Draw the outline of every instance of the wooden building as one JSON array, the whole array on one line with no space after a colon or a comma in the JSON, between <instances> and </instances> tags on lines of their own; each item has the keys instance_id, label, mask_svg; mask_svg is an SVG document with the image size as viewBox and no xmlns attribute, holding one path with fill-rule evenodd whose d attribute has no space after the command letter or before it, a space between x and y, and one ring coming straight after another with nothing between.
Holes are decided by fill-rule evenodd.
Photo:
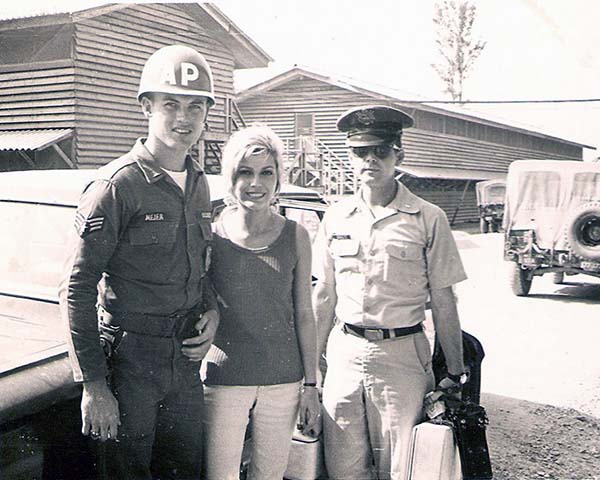
<instances>
[{"instance_id":1,"label":"wooden building","mask_svg":"<svg viewBox=\"0 0 600 480\"><path fill-rule=\"evenodd\" d=\"M88 168L100 166L128 151L136 139L147 132L147 124L136 98L139 79L144 62L154 50L166 45L179 44L191 46L203 54L210 65L215 79L216 106L211 109L208 121L209 129L204 135L198 151L204 152L207 165L219 157L220 146L243 121L234 101L233 69L267 66L272 59L214 5L203 3L151 3L130 4L122 3L102 6L76 12L0 20L0 170L13 170L34 168Z\"/></svg>"},{"instance_id":2,"label":"wooden building","mask_svg":"<svg viewBox=\"0 0 600 480\"><path fill-rule=\"evenodd\" d=\"M484 118L454 107L444 108L422 103L402 101L395 92L376 91L300 68L295 68L237 94L237 101L246 122L261 122L269 125L285 140L288 150L292 181L322 188L326 194L348 193L356 188L345 147L345 136L336 130L336 119L348 108L368 104L386 104L400 108L414 117L416 126L405 131L402 138L407 157L401 169L406 173L402 179L415 193L441 206L453 222L476 220L478 216L475 193L475 181L504 178L510 163L518 159L582 160L583 148L594 148L569 141Z\"/></svg>"}]
</instances>

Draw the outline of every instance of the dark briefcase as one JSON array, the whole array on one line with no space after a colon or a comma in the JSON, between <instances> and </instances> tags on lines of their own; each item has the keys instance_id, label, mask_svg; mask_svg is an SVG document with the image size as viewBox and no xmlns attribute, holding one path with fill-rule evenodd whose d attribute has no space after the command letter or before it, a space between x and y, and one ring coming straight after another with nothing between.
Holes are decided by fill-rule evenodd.
<instances>
[{"instance_id":1,"label":"dark briefcase","mask_svg":"<svg viewBox=\"0 0 600 480\"><path fill-rule=\"evenodd\" d=\"M493 478L492 470L486 435L488 420L484 407L472 402L452 401L447 399L446 419L452 423L460 457L463 480L484 480Z\"/></svg>"}]
</instances>

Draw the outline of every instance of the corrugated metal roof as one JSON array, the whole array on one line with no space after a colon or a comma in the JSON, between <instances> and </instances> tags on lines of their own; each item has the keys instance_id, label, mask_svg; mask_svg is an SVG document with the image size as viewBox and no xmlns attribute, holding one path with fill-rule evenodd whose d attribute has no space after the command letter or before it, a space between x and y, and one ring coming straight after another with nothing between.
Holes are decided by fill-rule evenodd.
<instances>
[{"instance_id":1,"label":"corrugated metal roof","mask_svg":"<svg viewBox=\"0 0 600 480\"><path fill-rule=\"evenodd\" d=\"M33 2L29 1L21 2L17 2L13 5L4 5L0 13L0 21L9 20L18 20L31 19L44 16L51 16L71 14L97 7L112 4L104 0L62 0L52 3L46 2Z\"/></svg>"},{"instance_id":2,"label":"corrugated metal roof","mask_svg":"<svg viewBox=\"0 0 600 480\"><path fill-rule=\"evenodd\" d=\"M62 0L49 5L44 2L39 2L29 6L25 3L24 7L10 8L3 8L0 12L0 30L10 30L19 24L21 28L66 23L74 23L139 4L153 4L151 0L132 2L108 2L104 0ZM248 68L265 67L273 60L269 55L214 4L207 2L192 2L187 1L172 3L191 15L194 20L211 35L231 49L235 60L235 68Z\"/></svg>"},{"instance_id":3,"label":"corrugated metal roof","mask_svg":"<svg viewBox=\"0 0 600 480\"><path fill-rule=\"evenodd\" d=\"M456 180L481 180L502 179L506 179L506 173L502 172L497 172L473 169L462 169L424 166L412 166L403 164L396 168L397 170L419 178L447 179Z\"/></svg>"},{"instance_id":4,"label":"corrugated metal roof","mask_svg":"<svg viewBox=\"0 0 600 480\"><path fill-rule=\"evenodd\" d=\"M49 146L67 138L72 135L72 129L48 129L46 130L28 130L12 131L0 130L0 151L23 150L43 150Z\"/></svg>"}]
</instances>

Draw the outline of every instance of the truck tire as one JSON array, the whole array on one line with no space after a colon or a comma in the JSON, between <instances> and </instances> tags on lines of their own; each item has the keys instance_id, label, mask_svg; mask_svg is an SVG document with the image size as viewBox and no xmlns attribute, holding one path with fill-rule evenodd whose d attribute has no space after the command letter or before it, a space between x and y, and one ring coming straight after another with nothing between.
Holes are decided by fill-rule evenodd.
<instances>
[{"instance_id":1,"label":"truck tire","mask_svg":"<svg viewBox=\"0 0 600 480\"><path fill-rule=\"evenodd\" d=\"M483 235L484 234L488 233L489 228L487 220L486 220L482 218L480 220L480 231Z\"/></svg>"},{"instance_id":2,"label":"truck tire","mask_svg":"<svg viewBox=\"0 0 600 480\"><path fill-rule=\"evenodd\" d=\"M529 279L528 270L524 269L517 263L513 263L511 270L511 275L510 279L512 292L517 296L527 296L530 290L532 282L532 278Z\"/></svg>"},{"instance_id":3,"label":"truck tire","mask_svg":"<svg viewBox=\"0 0 600 480\"><path fill-rule=\"evenodd\" d=\"M552 280L554 284L562 284L564 281L564 272L554 272L552 275Z\"/></svg>"},{"instance_id":4,"label":"truck tire","mask_svg":"<svg viewBox=\"0 0 600 480\"><path fill-rule=\"evenodd\" d=\"M600 202L590 202L579 207L570 215L566 223L565 232L565 239L569 250L584 259L594 261L600 261Z\"/></svg>"}]
</instances>

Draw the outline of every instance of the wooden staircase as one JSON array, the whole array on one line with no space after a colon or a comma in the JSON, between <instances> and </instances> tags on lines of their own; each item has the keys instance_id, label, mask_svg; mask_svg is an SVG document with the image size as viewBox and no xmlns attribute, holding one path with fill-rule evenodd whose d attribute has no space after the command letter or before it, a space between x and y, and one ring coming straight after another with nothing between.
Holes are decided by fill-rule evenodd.
<instances>
[{"instance_id":1,"label":"wooden staircase","mask_svg":"<svg viewBox=\"0 0 600 480\"><path fill-rule=\"evenodd\" d=\"M221 169L222 147L232 133L247 125L233 97L224 97L224 113L219 115L222 119L223 123L223 131L213 132L208 128L203 136L204 140L204 145L203 160L204 170L209 174L221 174Z\"/></svg>"},{"instance_id":2,"label":"wooden staircase","mask_svg":"<svg viewBox=\"0 0 600 480\"><path fill-rule=\"evenodd\" d=\"M286 178L289 183L317 190L325 196L338 195L355 192L357 188L356 181L350 161L339 156L315 136L299 136L285 139L284 163L286 168Z\"/></svg>"}]
</instances>

